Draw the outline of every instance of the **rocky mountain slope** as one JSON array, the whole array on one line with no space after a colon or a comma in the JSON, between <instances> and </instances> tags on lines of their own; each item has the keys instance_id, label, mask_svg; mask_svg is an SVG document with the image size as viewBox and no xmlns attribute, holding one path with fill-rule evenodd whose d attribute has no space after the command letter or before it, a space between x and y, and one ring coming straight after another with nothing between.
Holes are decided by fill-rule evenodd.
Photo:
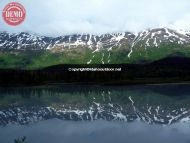
<instances>
[{"instance_id":1,"label":"rocky mountain slope","mask_svg":"<svg viewBox=\"0 0 190 143\"><path fill-rule=\"evenodd\" d=\"M161 43L166 42L176 43L181 44L189 43L190 41L190 32L181 32L166 28L160 28L156 29L151 29L140 32L138 34L134 34L129 32L118 33L114 33L101 35L81 34L75 35L71 35L56 37L51 37L39 36L39 35L22 32L17 34L13 33L15 34L5 32L1 32L0 35L0 48L3 49L39 49L37 50L44 49L51 49L60 47L64 49L65 48L75 48L78 46L84 46L90 48L95 48L99 49L104 48L108 48L108 49L112 47L125 45L126 46L132 46L132 47L138 44L142 47L158 47Z\"/></svg>"}]
</instances>

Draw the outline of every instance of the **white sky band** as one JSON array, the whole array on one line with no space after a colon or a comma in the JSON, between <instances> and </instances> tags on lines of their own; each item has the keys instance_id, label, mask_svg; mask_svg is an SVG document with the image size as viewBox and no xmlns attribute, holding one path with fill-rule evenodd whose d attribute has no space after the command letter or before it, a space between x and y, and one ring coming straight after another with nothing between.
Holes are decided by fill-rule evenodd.
<instances>
[{"instance_id":1,"label":"white sky band","mask_svg":"<svg viewBox=\"0 0 190 143\"><path fill-rule=\"evenodd\" d=\"M126 31L137 32L149 28L168 27L174 29L181 29L190 30L190 4L189 0L134 0L68 0L56 0L52 1L42 0L31 0L33 1L25 0L14 0L25 6L26 11L27 15L26 19L22 25L16 27L12 27L6 24L3 20L3 18L0 18L0 31L16 32L27 31L36 33L44 35L64 35L78 33L88 33L99 34L113 32L121 32ZM12 2L12 0L0 0L0 8L1 12L4 7L8 2Z\"/></svg>"}]
</instances>

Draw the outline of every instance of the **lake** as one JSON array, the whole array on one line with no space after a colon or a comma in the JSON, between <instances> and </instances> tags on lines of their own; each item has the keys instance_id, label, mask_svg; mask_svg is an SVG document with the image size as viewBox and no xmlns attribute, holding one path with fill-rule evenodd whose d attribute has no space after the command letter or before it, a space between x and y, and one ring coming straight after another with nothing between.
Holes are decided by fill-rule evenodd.
<instances>
[{"instance_id":1,"label":"lake","mask_svg":"<svg viewBox=\"0 0 190 143\"><path fill-rule=\"evenodd\" d=\"M190 142L189 132L190 132L190 84L166 84L164 85L152 85L130 86L99 86L77 85L56 85L37 87L16 87L0 88L0 143L14 143L14 139L22 139L25 135L27 143L78 143L91 142L89 143L106 142L113 143L117 142L122 143L130 142L128 143L158 143L162 142L173 143L186 143Z\"/></svg>"}]
</instances>

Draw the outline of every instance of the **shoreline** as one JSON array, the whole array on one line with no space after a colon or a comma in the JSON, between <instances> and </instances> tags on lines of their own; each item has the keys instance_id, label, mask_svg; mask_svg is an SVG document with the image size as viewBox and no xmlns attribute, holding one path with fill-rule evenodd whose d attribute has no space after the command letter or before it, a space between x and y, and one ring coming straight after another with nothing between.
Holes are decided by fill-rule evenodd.
<instances>
[{"instance_id":1,"label":"shoreline","mask_svg":"<svg viewBox=\"0 0 190 143\"><path fill-rule=\"evenodd\" d=\"M134 86L132 87L137 86L154 86L171 85L190 85L190 81L180 81L178 82L165 82L155 83L157 82L153 83L135 83L135 82L130 84L128 83L107 83L109 82L105 83L95 83L85 82L87 83L81 82L74 82L70 83L62 82L56 82L41 84L12 84L0 85L0 89L3 88L8 88L15 87L22 88L20 87L24 88L27 87L25 88L30 88L31 86L31 88L35 87L39 88L44 87L63 86L85 86L94 87L98 86L105 87L129 87Z\"/></svg>"}]
</instances>

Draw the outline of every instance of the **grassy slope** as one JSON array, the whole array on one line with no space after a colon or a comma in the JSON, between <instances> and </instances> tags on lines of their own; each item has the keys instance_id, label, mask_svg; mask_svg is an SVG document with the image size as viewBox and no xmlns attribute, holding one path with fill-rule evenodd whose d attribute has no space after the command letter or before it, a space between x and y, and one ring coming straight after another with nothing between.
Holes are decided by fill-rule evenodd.
<instances>
[{"instance_id":1,"label":"grassy slope","mask_svg":"<svg viewBox=\"0 0 190 143\"><path fill-rule=\"evenodd\" d=\"M145 50L145 48L139 48L138 46L134 47L133 52L131 55L131 58L128 58L129 49L125 47L116 48L111 51L103 50L99 52L94 53L93 54L91 49L80 47L71 49L68 49L63 52L59 52L53 53L50 51L25 51L15 52L11 51L7 52L0 52L0 68L11 68L32 69L41 68L54 65L63 64L87 64L88 61L92 60L91 64L102 64L102 57L105 64L116 64L135 63L139 63L156 61L169 56L175 56L190 57L190 46L185 46L173 44L165 44L167 43L163 44L158 48L156 47L149 48ZM103 55L104 52L104 57Z\"/></svg>"},{"instance_id":2,"label":"grassy slope","mask_svg":"<svg viewBox=\"0 0 190 143\"><path fill-rule=\"evenodd\" d=\"M158 49L158 47L148 48L146 51L145 49L136 47L133 52L130 59L132 63L141 62L150 62L162 59L170 56L174 56L189 57L190 55L190 46L186 46L178 45L170 43L171 44L164 43L166 44L162 44Z\"/></svg>"}]
</instances>

